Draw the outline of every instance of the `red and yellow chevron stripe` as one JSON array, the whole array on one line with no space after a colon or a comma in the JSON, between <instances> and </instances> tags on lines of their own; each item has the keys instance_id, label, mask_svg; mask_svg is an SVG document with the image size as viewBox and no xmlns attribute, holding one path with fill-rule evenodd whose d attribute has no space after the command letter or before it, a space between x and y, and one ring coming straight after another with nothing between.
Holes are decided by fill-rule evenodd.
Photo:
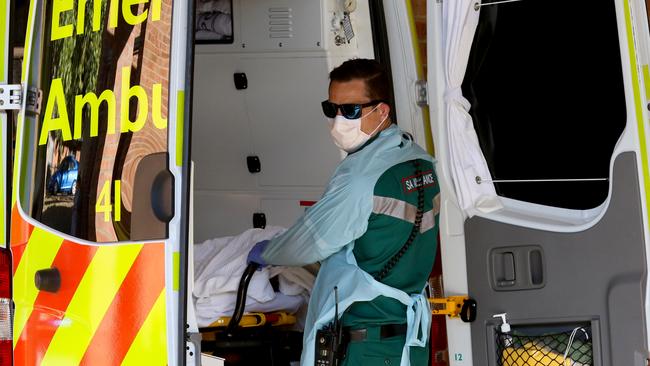
<instances>
[{"instance_id":1,"label":"red and yellow chevron stripe","mask_svg":"<svg viewBox=\"0 0 650 366\"><path fill-rule=\"evenodd\" d=\"M34 227L23 219L15 207L12 213L12 238L11 245L14 261L14 299L16 306L14 325L14 349L15 365L163 365L167 364L165 264L164 243L101 245L87 245L66 240L42 228ZM55 293L39 291L34 285L35 271L56 266L61 275L61 288Z\"/></svg>"}]
</instances>

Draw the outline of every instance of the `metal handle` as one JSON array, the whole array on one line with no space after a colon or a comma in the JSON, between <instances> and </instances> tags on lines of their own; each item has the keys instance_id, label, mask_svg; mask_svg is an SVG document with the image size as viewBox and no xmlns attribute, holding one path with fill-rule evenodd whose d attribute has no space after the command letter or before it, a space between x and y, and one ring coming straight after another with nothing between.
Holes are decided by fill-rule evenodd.
<instances>
[{"instance_id":1,"label":"metal handle","mask_svg":"<svg viewBox=\"0 0 650 366\"><path fill-rule=\"evenodd\" d=\"M40 270L35 273L35 287L41 291L56 293L60 289L61 285L61 278L59 270L56 268L49 268L47 269Z\"/></svg>"},{"instance_id":2,"label":"metal handle","mask_svg":"<svg viewBox=\"0 0 650 366\"><path fill-rule=\"evenodd\" d=\"M169 223L174 215L174 178L172 174L169 170L163 170L157 174L152 184L151 191L151 204L153 212L157 219L165 223Z\"/></svg>"},{"instance_id":3,"label":"metal handle","mask_svg":"<svg viewBox=\"0 0 650 366\"><path fill-rule=\"evenodd\" d=\"M464 301L460 314L460 317L463 322L470 323L476 320L477 314L477 302L472 299L468 299Z\"/></svg>"}]
</instances>

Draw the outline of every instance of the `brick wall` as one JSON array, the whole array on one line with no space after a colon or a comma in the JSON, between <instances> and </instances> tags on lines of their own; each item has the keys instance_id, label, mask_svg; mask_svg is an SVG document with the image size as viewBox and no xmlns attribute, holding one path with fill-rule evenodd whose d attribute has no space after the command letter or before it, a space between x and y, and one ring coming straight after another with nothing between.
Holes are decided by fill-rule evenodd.
<instances>
[{"instance_id":1,"label":"brick wall","mask_svg":"<svg viewBox=\"0 0 650 366\"><path fill-rule=\"evenodd\" d=\"M117 58L114 81L110 88L114 91L116 99L116 129L117 133L105 136L100 169L96 190L96 200L98 200L103 186L107 181L121 180L121 203L122 215L121 224L129 231L135 177L139 163L146 155L167 151L167 128L161 129L155 127L152 119L153 111L153 84L162 84L162 101L160 112L163 119L167 119L169 94L169 61L171 42L170 35L172 7L172 0L162 0L161 19L153 22L150 15L145 23L136 25L131 29L127 39ZM128 140L124 139L124 134L120 133L122 77L122 67L131 67L131 81L130 86L139 85L146 91L148 102L148 111L138 111L138 105L132 103L130 110L130 120L134 120L137 113L147 113L148 117L142 129L132 134ZM104 221L104 215L95 215L96 242L117 241L114 221ZM114 176L116 164L122 164L120 176ZM139 4L136 14L141 14L145 9L145 4ZM118 156L123 160L115 161Z\"/></svg>"},{"instance_id":2,"label":"brick wall","mask_svg":"<svg viewBox=\"0 0 650 366\"><path fill-rule=\"evenodd\" d=\"M136 172L141 159L150 154L167 151L167 142L168 129L158 129L153 122L153 84L162 84L162 102L159 112L163 119L168 119L169 75L169 68L171 41L170 37L172 6L172 0L162 0L162 18L158 21L153 21L149 18L146 25L146 30L144 34L144 42L141 49L141 68L139 72L139 85L143 87L149 98L149 114L143 129L133 135L128 148L128 152L123 166L122 177L122 201L125 209L131 212L132 195Z\"/></svg>"}]
</instances>

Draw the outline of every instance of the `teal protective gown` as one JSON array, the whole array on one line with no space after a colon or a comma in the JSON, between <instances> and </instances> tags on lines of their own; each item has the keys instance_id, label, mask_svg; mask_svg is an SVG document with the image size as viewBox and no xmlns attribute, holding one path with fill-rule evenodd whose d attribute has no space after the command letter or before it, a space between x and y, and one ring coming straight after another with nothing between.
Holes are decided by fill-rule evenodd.
<instances>
[{"instance_id":1,"label":"teal protective gown","mask_svg":"<svg viewBox=\"0 0 650 366\"><path fill-rule=\"evenodd\" d=\"M267 264L300 266L321 261L321 267L310 299L303 344L301 365L314 366L314 344L316 331L334 319L334 287L338 287L339 305L339 317L353 303L359 301L370 301L381 295L396 299L407 306L407 336L401 362L402 366L409 365L409 346L427 346L431 314L428 300L423 293L409 294L376 281L367 273L359 268L353 253L354 241L366 232L368 221L373 209L373 193L375 185L382 174L394 165L417 159L434 160L395 125L394 125L378 134L377 138L362 149L346 157L336 169L322 198L312 207L290 228L283 234L271 240L262 253L262 257Z\"/></svg>"}]
</instances>

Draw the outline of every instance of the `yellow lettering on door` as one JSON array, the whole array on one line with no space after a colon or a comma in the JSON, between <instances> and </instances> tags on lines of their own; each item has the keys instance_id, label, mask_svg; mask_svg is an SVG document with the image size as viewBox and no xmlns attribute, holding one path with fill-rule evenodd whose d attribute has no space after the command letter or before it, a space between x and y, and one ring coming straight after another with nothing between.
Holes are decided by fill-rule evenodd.
<instances>
[{"instance_id":1,"label":"yellow lettering on door","mask_svg":"<svg viewBox=\"0 0 650 366\"><path fill-rule=\"evenodd\" d=\"M126 22L131 25L135 25L139 24L143 22L147 19L148 10L144 10L141 14L133 14L132 9L132 5L145 4L150 0L122 0L122 10L123 16Z\"/></svg>"},{"instance_id":2,"label":"yellow lettering on door","mask_svg":"<svg viewBox=\"0 0 650 366\"><path fill-rule=\"evenodd\" d=\"M163 129L167 128L167 119L162 117L162 84L154 84L153 87L152 115L154 126L159 129Z\"/></svg>"},{"instance_id":3,"label":"yellow lettering on door","mask_svg":"<svg viewBox=\"0 0 650 366\"><path fill-rule=\"evenodd\" d=\"M82 123L84 106L87 104L90 112L90 137L94 137L98 136L98 131L99 109L101 103L105 102L107 107L107 134L115 134L116 114L116 99L114 93L110 90L104 90L98 98L96 94L91 92L83 96L79 95L75 96L75 110L74 133L74 138L78 139L82 137Z\"/></svg>"},{"instance_id":4,"label":"yellow lettering on door","mask_svg":"<svg viewBox=\"0 0 650 366\"><path fill-rule=\"evenodd\" d=\"M145 89L138 85L130 86L131 67L123 67L122 72L121 99L121 132L136 132L142 129L146 121L148 112L148 100ZM132 97L135 97L137 101L137 115L135 121L130 121L129 114L129 102Z\"/></svg>"},{"instance_id":5,"label":"yellow lettering on door","mask_svg":"<svg viewBox=\"0 0 650 366\"><path fill-rule=\"evenodd\" d=\"M64 141L71 140L71 135L70 126L64 92L61 78L53 79L49 94L44 118L39 141L39 145L45 145L47 142L48 136L51 131L60 130ZM55 106L58 113L58 117L53 117Z\"/></svg>"},{"instance_id":6,"label":"yellow lettering on door","mask_svg":"<svg viewBox=\"0 0 650 366\"><path fill-rule=\"evenodd\" d=\"M60 15L64 12L73 10L73 0L53 0L52 16L51 39L52 41L72 36L73 32L73 24L60 25L61 18Z\"/></svg>"},{"instance_id":7,"label":"yellow lettering on door","mask_svg":"<svg viewBox=\"0 0 650 366\"><path fill-rule=\"evenodd\" d=\"M86 4L87 0L78 0L78 10L77 21L76 34L79 35L83 34L85 29L85 18ZM102 0L93 0L93 10L92 31L94 32L99 31L101 23L101 15Z\"/></svg>"}]
</instances>

